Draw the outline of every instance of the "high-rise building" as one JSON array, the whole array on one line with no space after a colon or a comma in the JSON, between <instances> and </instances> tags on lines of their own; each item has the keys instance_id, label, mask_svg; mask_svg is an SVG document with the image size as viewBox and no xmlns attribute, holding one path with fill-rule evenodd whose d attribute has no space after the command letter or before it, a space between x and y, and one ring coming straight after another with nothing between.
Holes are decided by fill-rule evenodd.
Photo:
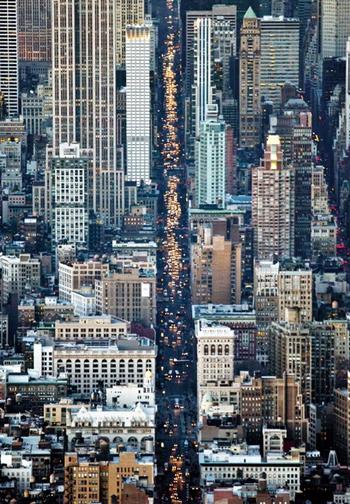
<instances>
[{"instance_id":1,"label":"high-rise building","mask_svg":"<svg viewBox=\"0 0 350 504\"><path fill-rule=\"evenodd\" d=\"M240 53L240 143L241 147L254 147L260 142L261 136L261 103L260 82L261 60L261 32L260 21L256 16L253 10L249 8L244 16L241 30Z\"/></svg>"},{"instance_id":2,"label":"high-rise building","mask_svg":"<svg viewBox=\"0 0 350 504\"><path fill-rule=\"evenodd\" d=\"M335 329L332 323L325 322L311 322L310 327L312 355L312 402L315 404L325 404L333 402L335 382L335 342L337 338Z\"/></svg>"},{"instance_id":3,"label":"high-rise building","mask_svg":"<svg viewBox=\"0 0 350 504\"><path fill-rule=\"evenodd\" d=\"M22 0L18 2L18 28L19 60L35 62L33 61L51 62L51 49L52 45L51 34L51 0Z\"/></svg>"},{"instance_id":4,"label":"high-rise building","mask_svg":"<svg viewBox=\"0 0 350 504\"><path fill-rule=\"evenodd\" d=\"M261 437L261 430L264 425L284 426L287 430L290 437L296 441L305 440L307 435L307 421L305 415L305 408L301 392L300 384L296 379L294 375L286 372L280 377L272 376L264 376L252 378L246 377L243 371L240 377L241 381L240 394L240 413L243 423L249 434L257 442Z\"/></svg>"},{"instance_id":5,"label":"high-rise building","mask_svg":"<svg viewBox=\"0 0 350 504\"><path fill-rule=\"evenodd\" d=\"M284 84L287 83L291 84L298 88L299 80L299 21L295 19L287 19L283 17L264 16L260 21L261 33L261 54L260 75L261 99L265 101L272 101L275 111L281 106L281 91Z\"/></svg>"},{"instance_id":6,"label":"high-rise building","mask_svg":"<svg viewBox=\"0 0 350 504\"><path fill-rule=\"evenodd\" d=\"M284 166L283 157L279 137L275 135L270 135L267 140L264 156L259 167L253 168L252 173L252 220L254 231L254 252L257 259L265 259L272 260L276 258L293 256L294 250L294 169Z\"/></svg>"},{"instance_id":7,"label":"high-rise building","mask_svg":"<svg viewBox=\"0 0 350 504\"><path fill-rule=\"evenodd\" d=\"M346 388L335 389L334 394L335 394L334 401L334 441L337 452L342 462L348 464L350 461L350 373L348 370L347 375L347 384Z\"/></svg>"},{"instance_id":8,"label":"high-rise building","mask_svg":"<svg viewBox=\"0 0 350 504\"><path fill-rule=\"evenodd\" d=\"M350 35L350 25L348 21L350 16L350 4L348 0L322 0L321 5L321 53L323 58L332 57L345 57L347 40Z\"/></svg>"},{"instance_id":9,"label":"high-rise building","mask_svg":"<svg viewBox=\"0 0 350 504\"><path fill-rule=\"evenodd\" d=\"M258 327L263 336L271 323L278 320L278 285L279 263L274 264L272 261L256 261L254 268L254 300Z\"/></svg>"},{"instance_id":10,"label":"high-rise building","mask_svg":"<svg viewBox=\"0 0 350 504\"><path fill-rule=\"evenodd\" d=\"M228 327L219 325L212 325L204 320L198 320L196 326L197 349L198 357L197 380L198 396L199 402L201 397L200 389L209 382L232 381L234 378L234 354L235 334L233 330Z\"/></svg>"},{"instance_id":11,"label":"high-rise building","mask_svg":"<svg viewBox=\"0 0 350 504\"><path fill-rule=\"evenodd\" d=\"M143 180L148 185L151 181L151 151L152 147L151 132L151 75L152 41L152 26L149 22L148 24L131 26L127 28L126 33L126 125L127 167L127 177L129 181L135 181L139 186Z\"/></svg>"},{"instance_id":12,"label":"high-rise building","mask_svg":"<svg viewBox=\"0 0 350 504\"><path fill-rule=\"evenodd\" d=\"M205 121L207 106L212 104L213 95L212 68L212 21L210 17L199 18L195 21L194 54L194 63L193 106L194 112L192 115L192 120L194 117L195 131L195 137L199 137L201 123Z\"/></svg>"},{"instance_id":13,"label":"high-rise building","mask_svg":"<svg viewBox=\"0 0 350 504\"><path fill-rule=\"evenodd\" d=\"M23 147L22 142L21 142L14 138L0 143L0 153L1 175L1 188L6 189L14 193L22 190L22 185Z\"/></svg>"},{"instance_id":14,"label":"high-rise building","mask_svg":"<svg viewBox=\"0 0 350 504\"><path fill-rule=\"evenodd\" d=\"M214 5L211 11L188 11L186 17L186 150L188 158L193 159L195 155L194 144L200 133L200 124L205 120L206 106L216 102L219 106L219 111L221 115L223 98L232 97L232 86L233 80L231 65L232 59L236 53L236 6Z\"/></svg>"},{"instance_id":15,"label":"high-rise building","mask_svg":"<svg viewBox=\"0 0 350 504\"><path fill-rule=\"evenodd\" d=\"M51 171L52 179L51 208L53 213L52 218L53 230L52 228L54 245L61 243L65 243L77 245L88 245L89 213L89 198L88 189L89 167L91 163L89 159L81 157L79 145L73 145L61 144L60 149L60 156L52 158L52 167Z\"/></svg>"},{"instance_id":16,"label":"high-rise building","mask_svg":"<svg viewBox=\"0 0 350 504\"><path fill-rule=\"evenodd\" d=\"M285 16L287 15L288 5L290 3L289 0L271 0L271 6L270 11L266 15L272 14L270 15L274 16Z\"/></svg>"},{"instance_id":17,"label":"high-rise building","mask_svg":"<svg viewBox=\"0 0 350 504\"><path fill-rule=\"evenodd\" d=\"M226 5L221 4L217 5L213 5L212 10L186 11L186 85L187 95L190 95L193 82L195 62L194 49L195 49L196 27L197 19L202 18L210 18L213 23L214 33L213 42L215 48L217 46L216 41L220 42L219 46L221 49L219 54L223 55L223 48L225 47L224 55L228 56L227 48L232 51L232 55L236 55L236 41L237 9L235 5Z\"/></svg>"},{"instance_id":18,"label":"high-rise building","mask_svg":"<svg viewBox=\"0 0 350 504\"><path fill-rule=\"evenodd\" d=\"M117 64L119 66L124 66L126 59L126 30L128 25L140 25L144 23L145 15L145 0L116 0L116 27L117 25L116 42Z\"/></svg>"},{"instance_id":19,"label":"high-rise building","mask_svg":"<svg viewBox=\"0 0 350 504\"><path fill-rule=\"evenodd\" d=\"M195 241L191 247L191 257L192 263L191 268L192 300L193 304L239 304L241 300L242 262L242 246L240 241L237 223L232 219L217 219L210 223L200 225L196 233Z\"/></svg>"},{"instance_id":20,"label":"high-rise building","mask_svg":"<svg viewBox=\"0 0 350 504\"><path fill-rule=\"evenodd\" d=\"M18 62L18 4L17 0L3 0L0 4L0 90L4 97L6 113L10 117L17 117L19 113L19 107Z\"/></svg>"},{"instance_id":21,"label":"high-rise building","mask_svg":"<svg viewBox=\"0 0 350 504\"><path fill-rule=\"evenodd\" d=\"M282 377L284 373L293 374L301 386L301 390L306 405L310 405L312 394L312 382L311 378L312 370L312 357L311 338L309 328L304 324L300 323L299 311L295 309L289 309L287 315L287 320L283 322L273 322L270 327L269 336L271 372L276 374L277 377Z\"/></svg>"},{"instance_id":22,"label":"high-rise building","mask_svg":"<svg viewBox=\"0 0 350 504\"><path fill-rule=\"evenodd\" d=\"M96 296L96 307L98 313L108 314L116 316L132 322L137 322L149 327L155 325L156 319L156 277L154 271L140 270L133 268L125 268L124 271L112 273L103 277L95 282Z\"/></svg>"},{"instance_id":23,"label":"high-rise building","mask_svg":"<svg viewBox=\"0 0 350 504\"><path fill-rule=\"evenodd\" d=\"M92 209L99 214L106 226L116 226L120 223L124 205L124 173L120 149L117 145L116 104L116 35L117 25L115 4L114 0L97 3L93 0L83 0L78 3L73 0L53 0L52 9L53 44L54 48L52 57L53 97L53 155L58 156L61 143L79 143L83 153L92 158L92 175L89 190L92 200Z\"/></svg>"},{"instance_id":24,"label":"high-rise building","mask_svg":"<svg viewBox=\"0 0 350 504\"><path fill-rule=\"evenodd\" d=\"M334 348L335 336L334 327L328 321L320 322L300 322L300 309L289 309L285 321L272 324L270 328L270 353L272 369L279 376L286 370L290 373L294 373L297 379L302 385L304 397L310 397L313 404L324 404L330 402L333 398L335 379L335 352Z\"/></svg>"},{"instance_id":25,"label":"high-rise building","mask_svg":"<svg viewBox=\"0 0 350 504\"><path fill-rule=\"evenodd\" d=\"M109 264L96 261L88 261L86 262L68 262L67 263L60 262L58 267L59 289L59 297L61 301L71 302L73 291L79 290L84 286L89 286L94 287L96 280L101 278L109 272Z\"/></svg>"},{"instance_id":26,"label":"high-rise building","mask_svg":"<svg viewBox=\"0 0 350 504\"><path fill-rule=\"evenodd\" d=\"M350 36L347 41L346 50L346 74L345 72L346 77L345 100L346 122L346 149L349 149L350 145Z\"/></svg>"},{"instance_id":27,"label":"high-rise building","mask_svg":"<svg viewBox=\"0 0 350 504\"><path fill-rule=\"evenodd\" d=\"M215 62L220 63L222 70L222 74L221 78L222 84L220 88L225 96L231 96L231 59L236 56L236 41L237 37L236 28L236 5L231 6L225 6L229 16L225 15L221 16L215 15L215 7L224 7L222 6L213 6L212 41L213 57Z\"/></svg>"},{"instance_id":28,"label":"high-rise building","mask_svg":"<svg viewBox=\"0 0 350 504\"><path fill-rule=\"evenodd\" d=\"M311 113L300 113L299 120L299 124L293 127L292 143L291 147L292 155L292 164L294 169L295 179L295 207L294 226L295 256L305 258L311 258L311 229L312 207L311 189L312 183L312 151L313 147L312 134L312 117Z\"/></svg>"},{"instance_id":29,"label":"high-rise building","mask_svg":"<svg viewBox=\"0 0 350 504\"><path fill-rule=\"evenodd\" d=\"M312 320L312 270L298 270L284 270L279 272L278 281L278 299L279 303L278 318L281 322L287 320L288 314L288 309L297 309L300 322L308 322Z\"/></svg>"},{"instance_id":30,"label":"high-rise building","mask_svg":"<svg viewBox=\"0 0 350 504\"><path fill-rule=\"evenodd\" d=\"M19 299L27 292L32 289L39 288L41 277L41 268L39 259L30 257L30 254L20 254L19 257L11 256L2 256L0 259L0 265L2 273L2 301L6 304L10 295L17 295Z\"/></svg>"},{"instance_id":31,"label":"high-rise building","mask_svg":"<svg viewBox=\"0 0 350 504\"><path fill-rule=\"evenodd\" d=\"M200 128L199 142L197 142L195 183L196 189L196 201L198 206L202 205L211 204L217 205L220 207L225 207L226 183L226 131L225 122L218 117L218 106L216 104L207 106L206 120L201 123Z\"/></svg>"}]
</instances>

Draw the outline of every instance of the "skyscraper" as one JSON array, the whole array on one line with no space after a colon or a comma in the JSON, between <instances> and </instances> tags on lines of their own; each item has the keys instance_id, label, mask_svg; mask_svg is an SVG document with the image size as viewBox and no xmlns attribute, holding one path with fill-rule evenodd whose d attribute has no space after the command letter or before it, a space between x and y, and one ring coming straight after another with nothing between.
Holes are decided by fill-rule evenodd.
<instances>
[{"instance_id":1,"label":"skyscraper","mask_svg":"<svg viewBox=\"0 0 350 504\"><path fill-rule=\"evenodd\" d=\"M288 318L287 308L293 310L297 309L298 315L300 322L310 322L312 319L312 286L313 284L312 271L307 269L302 270L298 269L293 269L291 270L284 270L279 272L278 281L278 317L279 321L286 321Z\"/></svg>"},{"instance_id":2,"label":"skyscraper","mask_svg":"<svg viewBox=\"0 0 350 504\"><path fill-rule=\"evenodd\" d=\"M236 52L236 6L220 5L214 5L211 11L188 11L186 15L186 149L188 158L193 159L195 154L194 141L199 135L200 123L205 120L206 106L214 102L219 104L220 115L222 111L221 103L224 98L232 96L231 87L233 79L231 72L231 61Z\"/></svg>"},{"instance_id":3,"label":"skyscraper","mask_svg":"<svg viewBox=\"0 0 350 504\"><path fill-rule=\"evenodd\" d=\"M275 111L281 106L281 89L285 83L293 84L298 89L299 79L299 21L295 19L289 19L282 17L265 16L260 20L261 32L261 57L260 76L261 98L267 101L272 101Z\"/></svg>"},{"instance_id":4,"label":"skyscraper","mask_svg":"<svg viewBox=\"0 0 350 504\"><path fill-rule=\"evenodd\" d=\"M136 181L139 186L142 180L148 185L151 181L151 150L152 146L151 135L151 86L152 30L151 22L146 24L127 27L126 38L126 82L127 86L126 97L126 130L127 152L127 177L129 181Z\"/></svg>"},{"instance_id":5,"label":"skyscraper","mask_svg":"<svg viewBox=\"0 0 350 504\"><path fill-rule=\"evenodd\" d=\"M345 100L346 122L346 148L349 149L350 145L350 36L347 41L346 52L346 79Z\"/></svg>"},{"instance_id":6,"label":"skyscraper","mask_svg":"<svg viewBox=\"0 0 350 504\"><path fill-rule=\"evenodd\" d=\"M214 204L224 208L225 205L226 171L225 152L226 154L225 143L226 138L225 123L223 120L218 118L218 109L217 105L208 105L207 108L206 120L201 123L200 130L199 142L197 142L195 183L196 187L196 197L197 205Z\"/></svg>"},{"instance_id":7,"label":"skyscraper","mask_svg":"<svg viewBox=\"0 0 350 504\"><path fill-rule=\"evenodd\" d=\"M321 52L323 58L330 57L345 57L347 40L350 35L350 25L349 21L350 15L350 2L347 0L322 0L321 5Z\"/></svg>"},{"instance_id":8,"label":"skyscraper","mask_svg":"<svg viewBox=\"0 0 350 504\"><path fill-rule=\"evenodd\" d=\"M61 144L60 149L60 156L52 159L52 201L51 206L53 214L52 218L53 230L53 239L55 244L64 243L79 245L87 245L88 241L89 200L88 193L89 159L80 157L80 152L79 145L73 145Z\"/></svg>"},{"instance_id":9,"label":"skyscraper","mask_svg":"<svg viewBox=\"0 0 350 504\"><path fill-rule=\"evenodd\" d=\"M18 30L17 9L17 0L2 0L0 3L0 90L4 97L6 112L9 117L18 117L18 112L18 51L17 28Z\"/></svg>"},{"instance_id":10,"label":"skyscraper","mask_svg":"<svg viewBox=\"0 0 350 504\"><path fill-rule=\"evenodd\" d=\"M211 18L215 30L218 35L223 27L226 34L228 30L231 34L230 38L233 45L232 50L233 56L236 52L236 35L237 13L237 9L235 5L226 5L221 4L217 5L213 5L212 10L186 11L186 83L187 95L190 95L193 82L194 63L195 59L194 55L195 31L196 22L198 18Z\"/></svg>"},{"instance_id":11,"label":"skyscraper","mask_svg":"<svg viewBox=\"0 0 350 504\"><path fill-rule=\"evenodd\" d=\"M253 10L249 8L244 16L243 23L241 30L240 57L240 145L243 147L254 147L260 142L261 132L260 73L261 63L261 36L260 21L256 16Z\"/></svg>"},{"instance_id":12,"label":"skyscraper","mask_svg":"<svg viewBox=\"0 0 350 504\"><path fill-rule=\"evenodd\" d=\"M267 259L272 260L279 257L289 257L294 255L294 170L284 166L280 140L277 135L270 135L267 140L264 156L260 166L252 169L252 220L254 231L254 252L257 259Z\"/></svg>"},{"instance_id":13,"label":"skyscraper","mask_svg":"<svg viewBox=\"0 0 350 504\"><path fill-rule=\"evenodd\" d=\"M51 47L52 43L51 36L51 0L22 0L18 2L18 15L19 59L23 61L51 61Z\"/></svg>"},{"instance_id":14,"label":"skyscraper","mask_svg":"<svg viewBox=\"0 0 350 504\"><path fill-rule=\"evenodd\" d=\"M116 0L116 50L117 56L116 60L118 66L124 66L126 57L126 29L128 25L138 25L144 23L145 15L145 0Z\"/></svg>"},{"instance_id":15,"label":"skyscraper","mask_svg":"<svg viewBox=\"0 0 350 504\"><path fill-rule=\"evenodd\" d=\"M92 0L53 0L52 7L53 25L53 40L54 50L52 56L53 88L53 154L58 155L60 143L79 143L84 154L92 157L92 173L90 189L93 210L100 215L106 225L110 226L119 225L124 206L123 191L124 179L122 155L116 144L117 134L116 115L116 12L114 0L99 2Z\"/></svg>"},{"instance_id":16,"label":"skyscraper","mask_svg":"<svg viewBox=\"0 0 350 504\"><path fill-rule=\"evenodd\" d=\"M311 258L311 224L312 210L311 206L312 202L311 195L312 173L312 114L303 112L305 113L300 113L299 124L293 127L292 146L292 162L295 174L295 255L299 257L307 258Z\"/></svg>"},{"instance_id":17,"label":"skyscraper","mask_svg":"<svg viewBox=\"0 0 350 504\"><path fill-rule=\"evenodd\" d=\"M242 260L242 245L240 240L237 222L232 218L226 219L217 219L209 223L200 225L196 233L195 240L191 248L191 266L192 300L192 304L241 304Z\"/></svg>"},{"instance_id":18,"label":"skyscraper","mask_svg":"<svg viewBox=\"0 0 350 504\"><path fill-rule=\"evenodd\" d=\"M194 76L194 85L193 89L194 93L193 103L194 107L195 129L195 136L198 136L200 132L200 125L205 119L206 110L208 105L212 103L212 89L213 85L212 80L212 57L211 53L212 31L212 20L209 18L198 18L195 23L195 39L194 43L195 47Z\"/></svg>"}]
</instances>

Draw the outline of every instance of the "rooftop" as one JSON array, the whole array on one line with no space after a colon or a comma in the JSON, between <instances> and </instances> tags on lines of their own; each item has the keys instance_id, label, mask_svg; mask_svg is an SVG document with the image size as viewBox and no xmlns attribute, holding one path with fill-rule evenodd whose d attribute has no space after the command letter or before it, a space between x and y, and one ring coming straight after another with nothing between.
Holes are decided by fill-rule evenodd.
<instances>
[{"instance_id":1,"label":"rooftop","mask_svg":"<svg viewBox=\"0 0 350 504\"><path fill-rule=\"evenodd\" d=\"M251 8L253 7L249 7L244 16L244 19L256 19L257 16L256 15L253 9Z\"/></svg>"},{"instance_id":2,"label":"rooftop","mask_svg":"<svg viewBox=\"0 0 350 504\"><path fill-rule=\"evenodd\" d=\"M96 427L100 427L101 423L114 423L132 426L134 422L145 422L150 425L154 424L155 407L149 406L145 406L138 403L134 407L130 408L116 409L110 409L99 407L95 410L88 409L83 406L76 412L72 412L72 418L71 427L79 427L82 422L85 426Z\"/></svg>"}]
</instances>

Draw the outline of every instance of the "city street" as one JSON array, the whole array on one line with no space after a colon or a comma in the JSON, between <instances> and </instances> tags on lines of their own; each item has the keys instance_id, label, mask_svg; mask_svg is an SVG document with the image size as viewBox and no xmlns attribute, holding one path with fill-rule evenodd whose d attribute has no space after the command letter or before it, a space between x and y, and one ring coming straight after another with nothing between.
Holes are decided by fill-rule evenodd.
<instances>
[{"instance_id":1,"label":"city street","mask_svg":"<svg viewBox=\"0 0 350 504\"><path fill-rule=\"evenodd\" d=\"M168 503L199 502L196 432L197 419L196 410L196 373L194 337L192 329L189 260L189 245L186 182L186 175L182 162L181 130L182 126L181 109L180 22L178 18L178 6L176 0L167 0L164 4L164 15L166 23L161 23L160 37L162 64L162 114L161 155L163 167L163 175L160 184L161 197L159 206L158 235L158 301L157 305L158 321L157 398L158 407L157 422L157 444L156 451L158 471L156 490L156 502Z\"/></svg>"}]
</instances>

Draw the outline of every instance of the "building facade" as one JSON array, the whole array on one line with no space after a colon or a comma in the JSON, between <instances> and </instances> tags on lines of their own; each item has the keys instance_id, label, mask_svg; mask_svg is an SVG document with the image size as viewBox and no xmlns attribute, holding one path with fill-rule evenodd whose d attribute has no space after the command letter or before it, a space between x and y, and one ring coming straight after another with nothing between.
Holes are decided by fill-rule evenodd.
<instances>
[{"instance_id":1,"label":"building facade","mask_svg":"<svg viewBox=\"0 0 350 504\"><path fill-rule=\"evenodd\" d=\"M193 304L206 304L210 303L219 304L239 304L241 300L242 264L242 247L239 237L237 224L234 219L217 219L210 223L199 226L196 233L195 240L191 246L191 272L192 300Z\"/></svg>"},{"instance_id":2,"label":"building facade","mask_svg":"<svg viewBox=\"0 0 350 504\"><path fill-rule=\"evenodd\" d=\"M240 134L240 145L243 147L254 147L260 143L261 137L261 98L260 83L261 61L261 32L260 21L256 16L253 10L249 8L244 17L241 30L240 53L240 122L239 126Z\"/></svg>"},{"instance_id":3,"label":"building facade","mask_svg":"<svg viewBox=\"0 0 350 504\"><path fill-rule=\"evenodd\" d=\"M21 0L18 4L18 34L19 60L30 62L51 62L51 48L52 44L51 35L51 0Z\"/></svg>"},{"instance_id":4,"label":"building facade","mask_svg":"<svg viewBox=\"0 0 350 504\"><path fill-rule=\"evenodd\" d=\"M96 261L88 261L86 262L78 262L66 263L60 262L58 267L59 289L59 297L61 301L71 302L72 295L73 291L79 290L84 286L89 286L94 287L95 283L95 280L100 279L109 272L109 264Z\"/></svg>"},{"instance_id":5,"label":"building facade","mask_svg":"<svg viewBox=\"0 0 350 504\"><path fill-rule=\"evenodd\" d=\"M129 181L135 181L139 186L142 181L148 185L151 181L151 160L152 148L151 125L151 69L152 47L152 25L150 21L148 24L131 26L126 28L126 134L127 156L127 177Z\"/></svg>"},{"instance_id":6,"label":"building facade","mask_svg":"<svg viewBox=\"0 0 350 504\"><path fill-rule=\"evenodd\" d=\"M122 155L116 141L117 136L116 111L116 34L117 24L115 2L111 0L97 4L92 0L85 0L77 4L74 0L54 0L52 4L52 23L54 46L52 57L53 115L53 154L57 156L62 143L78 143L85 154L92 157L92 175L89 190L93 210L100 215L107 226L114 226L120 223L124 208L124 175ZM90 58L93 51L95 58Z\"/></svg>"},{"instance_id":7,"label":"building facade","mask_svg":"<svg viewBox=\"0 0 350 504\"><path fill-rule=\"evenodd\" d=\"M148 327L156 324L156 277L153 271L143 271L135 268L131 268L120 272L114 272L100 279L95 281L96 297L96 308L98 313L113 315L132 322L139 322Z\"/></svg>"},{"instance_id":8,"label":"building facade","mask_svg":"<svg viewBox=\"0 0 350 504\"><path fill-rule=\"evenodd\" d=\"M284 166L283 157L279 136L270 134L267 140L263 158L259 167L253 168L252 173L252 222L254 230L254 246L255 258L261 260L271 260L283 257L287 258L294 255L294 189L295 185L294 170Z\"/></svg>"},{"instance_id":9,"label":"building facade","mask_svg":"<svg viewBox=\"0 0 350 504\"><path fill-rule=\"evenodd\" d=\"M111 461L92 461L86 456L80 455L75 452L65 454L64 474L65 504L70 504L74 502L78 502L82 504L88 504L91 502L101 502L101 504L107 504L112 503L114 498L117 502L122 502L124 486L124 479L131 478L146 480L146 486L149 490L153 488L154 476L153 460L149 457L142 457L133 452L121 452L118 456L114 456Z\"/></svg>"},{"instance_id":10,"label":"building facade","mask_svg":"<svg viewBox=\"0 0 350 504\"><path fill-rule=\"evenodd\" d=\"M323 58L341 57L345 57L347 40L350 35L350 28L347 20L350 15L350 3L346 0L322 0L321 5L321 53Z\"/></svg>"},{"instance_id":11,"label":"building facade","mask_svg":"<svg viewBox=\"0 0 350 504\"><path fill-rule=\"evenodd\" d=\"M71 385L75 387L78 393L82 394L86 397L90 397L91 393L96 391L101 387L111 387L118 382L122 384L133 383L142 385L146 371L151 371L153 376L155 375L155 363L156 351L155 347L151 342L140 340L135 337L131 338L121 338L116 342L111 341L108 345L105 341L97 341L90 344L66 342L57 342L50 346L41 342L37 343L35 356L34 368L39 374L44 375L46 369L49 374L56 376L65 371L70 377Z\"/></svg>"},{"instance_id":12,"label":"building facade","mask_svg":"<svg viewBox=\"0 0 350 504\"><path fill-rule=\"evenodd\" d=\"M61 144L60 149L60 156L52 158L52 181L51 186L52 190L51 195L52 223L53 239L55 244L63 243L83 246L88 244L89 230L89 171L90 161L86 158L81 158L79 145L75 144L71 145Z\"/></svg>"},{"instance_id":13,"label":"building facade","mask_svg":"<svg viewBox=\"0 0 350 504\"><path fill-rule=\"evenodd\" d=\"M200 405L202 394L200 389L209 382L223 382L233 380L234 376L234 331L228 327L217 325L212 325L204 320L199 320L196 324L197 352L197 376L198 400Z\"/></svg>"},{"instance_id":14,"label":"building facade","mask_svg":"<svg viewBox=\"0 0 350 504\"><path fill-rule=\"evenodd\" d=\"M260 91L262 100L273 103L274 110L278 111L282 99L281 92L282 88L286 83L291 84L297 88L299 84L299 21L296 19L289 19L282 17L265 16L260 20L261 34Z\"/></svg>"},{"instance_id":15,"label":"building facade","mask_svg":"<svg viewBox=\"0 0 350 504\"><path fill-rule=\"evenodd\" d=\"M2 271L2 301L6 304L10 295L17 295L19 299L32 289L36 289L40 286L41 278L41 267L39 259L33 258L28 254L22 254L18 257L12 256L4 256L0 257L0 267Z\"/></svg>"},{"instance_id":16,"label":"building facade","mask_svg":"<svg viewBox=\"0 0 350 504\"><path fill-rule=\"evenodd\" d=\"M144 23L145 15L145 4L144 0L116 0L116 44L117 58L116 62L119 67L124 67L126 60L126 30L128 25L141 25Z\"/></svg>"},{"instance_id":17,"label":"building facade","mask_svg":"<svg viewBox=\"0 0 350 504\"><path fill-rule=\"evenodd\" d=\"M280 272L278 278L278 319L281 321L285 321L288 316L288 309L298 309L298 316L301 322L308 322L312 320L312 270L285 270Z\"/></svg>"},{"instance_id":18,"label":"building facade","mask_svg":"<svg viewBox=\"0 0 350 504\"><path fill-rule=\"evenodd\" d=\"M225 207L226 187L226 129L224 120L218 118L218 109L217 105L207 105L206 120L200 124L199 142L197 146L196 159L196 173L195 177L196 195L197 206L209 204L216 205L220 207Z\"/></svg>"},{"instance_id":19,"label":"building facade","mask_svg":"<svg viewBox=\"0 0 350 504\"><path fill-rule=\"evenodd\" d=\"M0 5L0 50L1 54L0 63L0 91L4 97L6 114L11 118L19 117L19 88L18 65L18 41L17 37L18 27L18 4L17 0L3 0Z\"/></svg>"}]
</instances>

